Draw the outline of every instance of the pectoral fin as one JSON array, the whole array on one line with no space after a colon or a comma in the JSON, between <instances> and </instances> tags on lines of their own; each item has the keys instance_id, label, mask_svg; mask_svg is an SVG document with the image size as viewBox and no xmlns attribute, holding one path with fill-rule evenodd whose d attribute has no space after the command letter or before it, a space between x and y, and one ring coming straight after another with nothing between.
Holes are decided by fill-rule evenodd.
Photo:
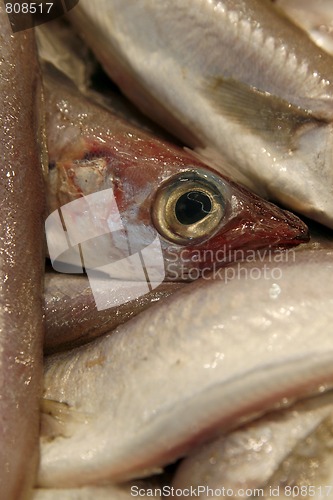
<instances>
[{"instance_id":1,"label":"pectoral fin","mask_svg":"<svg viewBox=\"0 0 333 500\"><path fill-rule=\"evenodd\" d=\"M60 436L65 437L70 437L71 433L69 430L70 428L70 424L74 425L86 423L88 415L84 414L73 409L66 403L61 402L48 399L41 399L41 436L43 441L52 441Z\"/></svg>"},{"instance_id":2,"label":"pectoral fin","mask_svg":"<svg viewBox=\"0 0 333 500\"><path fill-rule=\"evenodd\" d=\"M288 149L292 148L292 142L295 132L302 126L314 126L321 122L316 121L309 112L292 105L276 96L247 85L233 79L226 79L219 77L215 77L208 82L205 86L205 92L211 102L213 107L226 117L235 122L245 127L250 131L271 141L273 137L275 145Z\"/></svg>"}]
</instances>

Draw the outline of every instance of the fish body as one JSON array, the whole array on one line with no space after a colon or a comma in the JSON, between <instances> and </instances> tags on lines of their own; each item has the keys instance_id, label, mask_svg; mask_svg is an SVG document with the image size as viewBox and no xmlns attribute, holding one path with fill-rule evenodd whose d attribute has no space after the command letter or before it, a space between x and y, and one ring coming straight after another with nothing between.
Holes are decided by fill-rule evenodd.
<instances>
[{"instance_id":1,"label":"fish body","mask_svg":"<svg viewBox=\"0 0 333 500\"><path fill-rule=\"evenodd\" d=\"M195 279L202 274L202 269L211 269L218 251L221 265L227 263L230 255L234 261L233 251L238 249L244 252L265 247L288 247L308 240L308 229L296 216L265 201L223 176L213 171L182 149L137 128L111 112L85 98L74 88L46 78L47 127L50 170L48 181L48 201L50 213L80 198L84 205L89 196L100 192L101 197L111 189L124 227L124 231L110 232L102 238L88 241L85 246L91 267L100 268L103 262L124 258L128 253L128 244L133 255L152 243L158 235L160 243L166 280L180 281ZM94 216L91 220L91 225L105 224L109 227L114 218L112 207L108 206L99 218ZM80 220L80 211L88 209L82 205L74 215L75 228L85 236L87 232L87 219Z\"/></svg>"},{"instance_id":2,"label":"fish body","mask_svg":"<svg viewBox=\"0 0 333 500\"><path fill-rule=\"evenodd\" d=\"M176 473L172 483L173 487L182 489L190 487L197 488L201 485L207 485L207 491L198 496L203 499L211 496L207 493L210 489L217 490L221 488L234 492L233 498L248 498L252 495L267 499L272 497L272 490L277 498L287 498L293 494L297 497L300 490L305 498L333 498L332 477L332 443L330 438L333 422L333 409L332 392L321 396L300 402L285 410L270 413L204 446L182 462Z\"/></svg>"},{"instance_id":3,"label":"fish body","mask_svg":"<svg viewBox=\"0 0 333 500\"><path fill-rule=\"evenodd\" d=\"M115 482L150 474L166 464L188 453L197 445L221 432L226 432L270 409L288 406L296 399L321 392L333 385L332 356L333 348L331 335L333 283L332 249L298 251L276 263L269 254L261 261L239 263L222 270L211 280L199 280L167 298L152 310L145 311L112 333L72 351L47 357L45 371L45 404L50 406L48 421L49 432L44 433L41 443L42 454L39 485L45 487L64 487L98 483L106 480Z\"/></svg>"},{"instance_id":4,"label":"fish body","mask_svg":"<svg viewBox=\"0 0 333 500\"><path fill-rule=\"evenodd\" d=\"M0 484L1 497L10 500L24 498L33 487L38 460L39 408L42 386L42 353L43 331L42 290L45 250L43 244L43 229L45 212L45 196L41 165L42 141L40 129L41 94L40 76L34 39L31 31L13 33L3 3L0 7L0 102L0 267Z\"/></svg>"},{"instance_id":5,"label":"fish body","mask_svg":"<svg viewBox=\"0 0 333 500\"><path fill-rule=\"evenodd\" d=\"M157 303L162 299L170 295L182 287L185 283L175 282L166 282L146 294L119 306L100 311L97 310L91 287L87 277L80 275L63 275L56 273L46 273L45 280L45 312L46 326L44 344L44 352L48 353L71 348L88 342L101 335L111 331L121 324L127 321L145 309Z\"/></svg>"},{"instance_id":6,"label":"fish body","mask_svg":"<svg viewBox=\"0 0 333 500\"><path fill-rule=\"evenodd\" d=\"M304 32L284 17L268 2L236 0L152 1L147 0L122 2L118 0L96 2L84 0L70 13L70 18L112 78L126 95L148 115L196 150L217 168L262 195L278 201L288 207L333 228L333 131L331 122L333 114L333 70L330 56L314 45Z\"/></svg>"},{"instance_id":7,"label":"fish body","mask_svg":"<svg viewBox=\"0 0 333 500\"><path fill-rule=\"evenodd\" d=\"M318 0L315 2L308 0L293 0L289 1L283 0L276 0L275 3L290 19L304 29L315 43L332 55L333 53L333 8L331 0Z\"/></svg>"}]
</instances>

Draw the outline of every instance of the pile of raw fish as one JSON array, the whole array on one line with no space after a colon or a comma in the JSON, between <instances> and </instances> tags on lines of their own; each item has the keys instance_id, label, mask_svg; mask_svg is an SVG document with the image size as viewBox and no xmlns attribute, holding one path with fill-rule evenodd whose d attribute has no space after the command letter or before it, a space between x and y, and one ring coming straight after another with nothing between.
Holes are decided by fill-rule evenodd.
<instances>
[{"instance_id":1,"label":"pile of raw fish","mask_svg":"<svg viewBox=\"0 0 333 500\"><path fill-rule=\"evenodd\" d=\"M13 34L4 6L0 2L0 215L0 499L113 499L181 497L220 498L333 498L333 2L301 0L81 0L65 18ZM141 277L116 264L140 255L140 271L144 270L145 293ZM99 269L99 289L92 287L92 270Z\"/></svg>"}]
</instances>

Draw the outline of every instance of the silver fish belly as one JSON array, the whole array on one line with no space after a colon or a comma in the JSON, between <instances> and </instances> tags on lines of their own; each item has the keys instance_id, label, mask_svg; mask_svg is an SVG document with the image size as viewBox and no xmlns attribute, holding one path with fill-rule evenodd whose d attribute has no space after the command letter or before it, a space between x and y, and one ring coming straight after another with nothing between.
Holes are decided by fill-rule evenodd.
<instances>
[{"instance_id":1,"label":"silver fish belly","mask_svg":"<svg viewBox=\"0 0 333 500\"><path fill-rule=\"evenodd\" d=\"M114 332L86 346L47 358L45 373L45 398L50 401L49 431L42 439L42 454L39 484L44 487L92 484L108 479L115 482L152 473L165 464L188 453L194 445L205 441L222 429L226 432L243 422L270 409L329 387L333 384L331 324L332 320L332 250L307 250L289 254L289 258L275 265L270 254L261 262L246 262L227 268L213 280L200 280L156 305L153 311L146 311Z\"/></svg>"}]
</instances>

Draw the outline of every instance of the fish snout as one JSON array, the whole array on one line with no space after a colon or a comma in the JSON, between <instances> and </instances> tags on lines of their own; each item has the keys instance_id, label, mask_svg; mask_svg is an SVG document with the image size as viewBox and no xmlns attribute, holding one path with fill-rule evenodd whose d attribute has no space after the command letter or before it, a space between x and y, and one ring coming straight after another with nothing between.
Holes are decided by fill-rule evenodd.
<instances>
[{"instance_id":1,"label":"fish snout","mask_svg":"<svg viewBox=\"0 0 333 500\"><path fill-rule=\"evenodd\" d=\"M235 248L256 249L260 249L268 247L279 248L285 248L299 245L299 244L308 242L310 238L309 230L305 223L292 213L287 211L282 210L272 204L269 212L260 210L248 213L248 216L234 222L234 227L230 227L228 233L227 238L229 246Z\"/></svg>"},{"instance_id":2,"label":"fish snout","mask_svg":"<svg viewBox=\"0 0 333 500\"><path fill-rule=\"evenodd\" d=\"M309 241L310 237L309 230L306 224L296 215L290 212L280 208L276 205L265 200L237 185L237 192L233 194L230 205L230 210L227 215L227 221L209 242L207 242L211 249L219 250L223 248L235 255L236 250L255 250L269 247L278 248L286 248L298 245ZM238 260L236 257L227 261Z\"/></svg>"}]
</instances>

